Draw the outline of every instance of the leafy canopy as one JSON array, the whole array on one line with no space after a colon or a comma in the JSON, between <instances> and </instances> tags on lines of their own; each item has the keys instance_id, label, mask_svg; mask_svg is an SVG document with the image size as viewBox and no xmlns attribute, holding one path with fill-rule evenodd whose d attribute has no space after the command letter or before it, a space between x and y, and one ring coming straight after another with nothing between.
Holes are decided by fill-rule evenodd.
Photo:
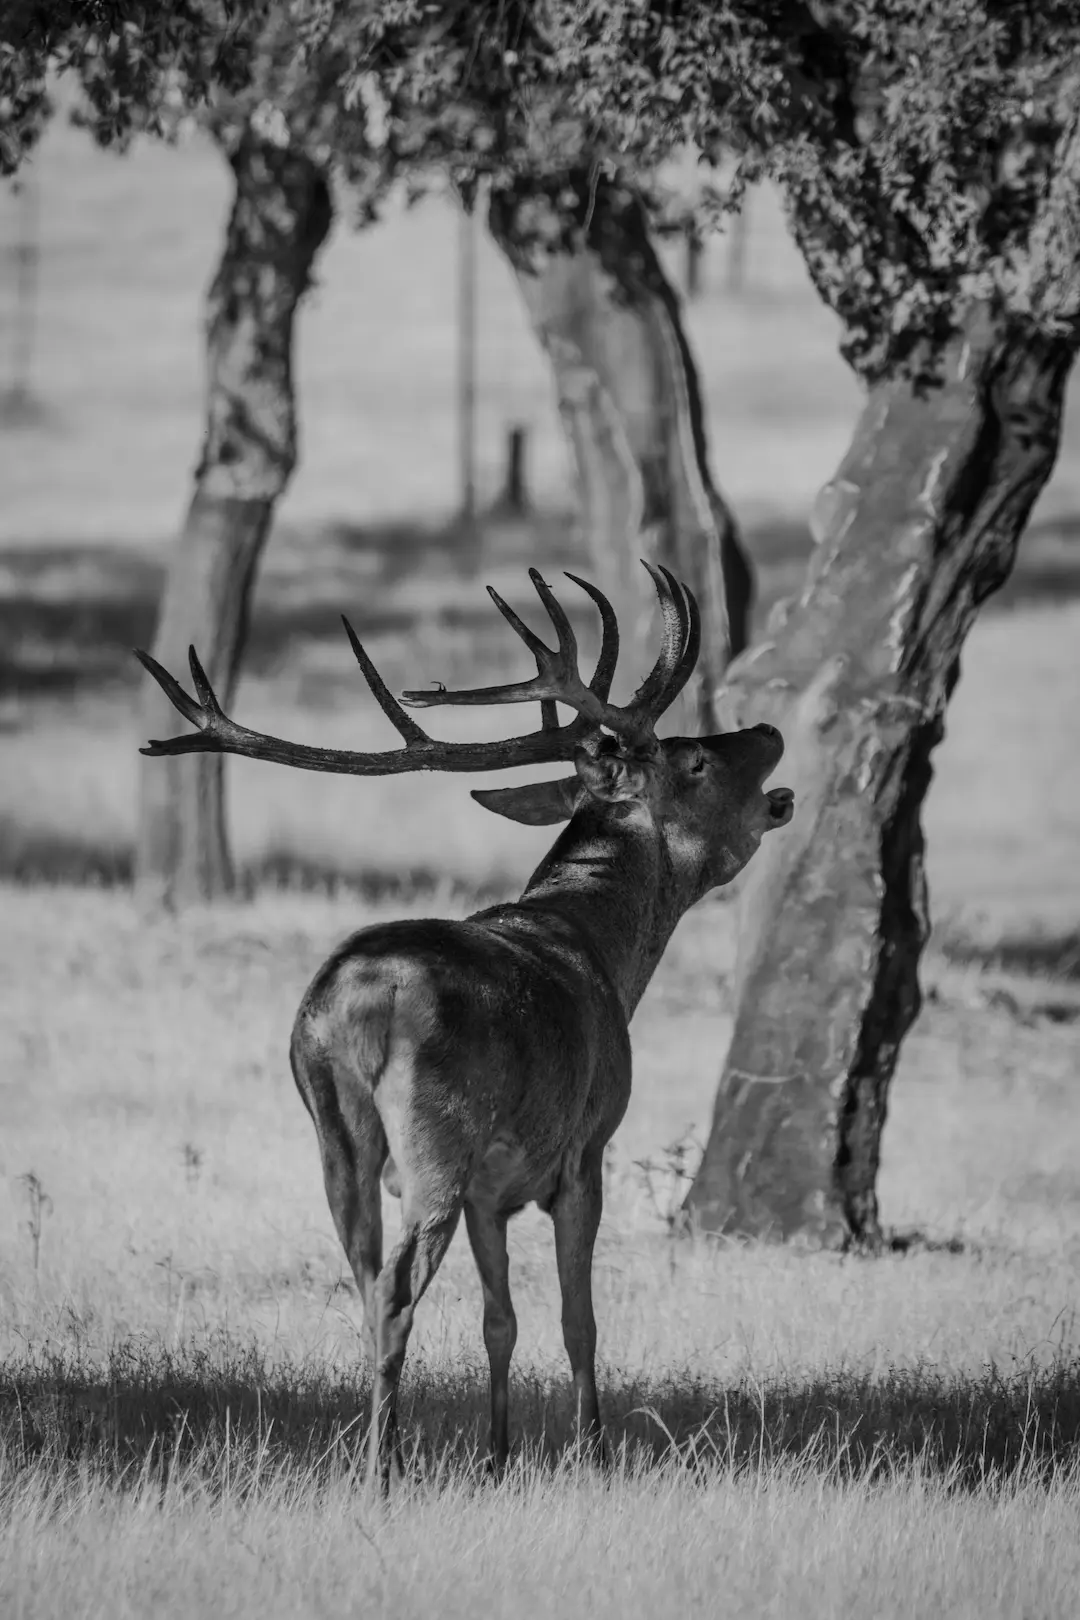
<instances>
[{"instance_id":1,"label":"leafy canopy","mask_svg":"<svg viewBox=\"0 0 1080 1620\"><path fill-rule=\"evenodd\" d=\"M1076 330L1074 240L1080 240L1080 151L1080 7L1075 0L423 0L307 0L329 34L336 30L349 73L384 99L387 150L406 171L440 161L466 190L481 176L497 187L525 179L579 178L567 210L580 219L580 170L603 165L628 172L644 187L672 154L690 145L708 162L737 161L731 204L748 180L770 175L783 190L791 222L819 291L844 321L848 357L869 376L888 369L924 340L940 343L970 299L991 299L1043 328ZM697 223L706 225L718 199L705 188Z\"/></svg>"},{"instance_id":2,"label":"leafy canopy","mask_svg":"<svg viewBox=\"0 0 1080 1620\"><path fill-rule=\"evenodd\" d=\"M171 4L10 0L0 22L0 166L12 171L47 113L46 65L76 74L85 116L101 141L122 140L141 127L167 134L178 109L222 124L275 112L284 134L355 177L448 173L460 190L541 180L551 195L553 180L608 165L645 185L674 152L691 145L710 163L737 161L733 200L747 180L769 174L784 192L793 228L821 294L844 320L848 356L869 375L888 368L923 339L939 342L971 297L995 299L1037 325L1074 331L1078 316L1074 271L1080 234L1080 7L1075 0L182 0ZM699 222L707 224L716 199L703 192Z\"/></svg>"}]
</instances>

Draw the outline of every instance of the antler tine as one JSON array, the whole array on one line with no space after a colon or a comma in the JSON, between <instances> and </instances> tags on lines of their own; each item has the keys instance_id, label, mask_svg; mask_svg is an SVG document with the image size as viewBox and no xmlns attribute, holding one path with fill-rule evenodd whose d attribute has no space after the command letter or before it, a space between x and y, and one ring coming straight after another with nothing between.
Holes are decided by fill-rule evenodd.
<instances>
[{"instance_id":1,"label":"antler tine","mask_svg":"<svg viewBox=\"0 0 1080 1620\"><path fill-rule=\"evenodd\" d=\"M198 726L202 724L200 705L188 695L171 674L149 654L141 649L134 649L134 655L165 693L173 705L190 723ZM160 742L152 741L149 748L141 749L144 753L164 747ZM195 649L189 647L189 660Z\"/></svg>"},{"instance_id":2,"label":"antler tine","mask_svg":"<svg viewBox=\"0 0 1080 1620\"><path fill-rule=\"evenodd\" d=\"M194 645L189 645L188 652L189 667L199 702L212 723L221 721L225 718L205 672L197 655Z\"/></svg>"},{"instance_id":3,"label":"antler tine","mask_svg":"<svg viewBox=\"0 0 1080 1620\"><path fill-rule=\"evenodd\" d=\"M490 584L485 589L498 610L537 659L538 667L546 659L550 657L550 650L546 645L517 614L514 610ZM534 571L530 569L530 577Z\"/></svg>"},{"instance_id":4,"label":"antler tine","mask_svg":"<svg viewBox=\"0 0 1080 1620\"><path fill-rule=\"evenodd\" d=\"M530 567L529 576L555 628L558 641L558 655L567 667L572 667L576 674L578 652L576 638L566 613L537 569Z\"/></svg>"},{"instance_id":5,"label":"antler tine","mask_svg":"<svg viewBox=\"0 0 1080 1620\"><path fill-rule=\"evenodd\" d=\"M403 709L386 686L346 616L340 615L352 649L368 686L383 712L405 741L406 747L432 743L432 739Z\"/></svg>"},{"instance_id":6,"label":"antler tine","mask_svg":"<svg viewBox=\"0 0 1080 1620\"><path fill-rule=\"evenodd\" d=\"M656 566L643 559L643 565L654 582L664 621L664 641L654 666L631 700L628 708L645 718L656 719L667 705L663 700L666 689L675 676L685 647L690 626L690 617L681 585L663 565Z\"/></svg>"},{"instance_id":7,"label":"antler tine","mask_svg":"<svg viewBox=\"0 0 1080 1620\"><path fill-rule=\"evenodd\" d=\"M601 649L593 676L589 683L589 688L602 702L607 702L619 654L620 639L616 614L610 602L600 589L588 581L570 572L566 572L566 577L583 589L592 599L600 612L602 624L602 640Z\"/></svg>"},{"instance_id":8,"label":"antler tine","mask_svg":"<svg viewBox=\"0 0 1080 1620\"><path fill-rule=\"evenodd\" d=\"M564 678L578 679L578 655L576 639L568 618L549 587L535 568L529 568L529 576L556 630L558 645L558 658L562 666L561 673ZM544 730L550 732L558 731L559 725L556 699L549 697L541 699L541 723ZM538 677L543 677L547 671L546 667L550 660L545 646L544 655L536 654Z\"/></svg>"},{"instance_id":9,"label":"antler tine","mask_svg":"<svg viewBox=\"0 0 1080 1620\"><path fill-rule=\"evenodd\" d=\"M672 705L687 683L697 663L701 644L701 620L699 608L695 594L683 583L681 588L685 596L689 622L685 644L678 663L669 682L665 686L657 702L656 717Z\"/></svg>"}]
</instances>

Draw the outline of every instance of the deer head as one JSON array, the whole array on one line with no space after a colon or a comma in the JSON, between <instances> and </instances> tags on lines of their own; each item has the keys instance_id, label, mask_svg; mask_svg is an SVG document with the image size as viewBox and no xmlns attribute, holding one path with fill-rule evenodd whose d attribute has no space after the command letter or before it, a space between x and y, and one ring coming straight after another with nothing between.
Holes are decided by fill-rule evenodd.
<instances>
[{"instance_id":1,"label":"deer head","mask_svg":"<svg viewBox=\"0 0 1080 1620\"><path fill-rule=\"evenodd\" d=\"M554 824L587 813L596 821L634 822L653 828L667 843L675 866L693 873L695 896L732 880L751 858L765 832L787 824L794 811L794 794L786 787L763 792L763 784L783 756L781 733L769 725L696 739L658 739L654 725L679 694L693 670L700 649L700 620L696 600L667 570L645 563L656 587L664 619L664 643L654 668L628 705L620 708L607 700L617 652L617 628L608 602L596 588L570 574L596 600L604 618L605 643L592 684L585 688L578 673L576 640L565 614L536 569L529 574L557 631L558 648L548 649L489 586L494 602L537 658L537 677L509 686L461 691L405 692L402 699L412 707L519 702L534 699L565 702L595 728L574 747L575 774L555 781L471 793L474 799L489 810L530 825Z\"/></svg>"}]
</instances>

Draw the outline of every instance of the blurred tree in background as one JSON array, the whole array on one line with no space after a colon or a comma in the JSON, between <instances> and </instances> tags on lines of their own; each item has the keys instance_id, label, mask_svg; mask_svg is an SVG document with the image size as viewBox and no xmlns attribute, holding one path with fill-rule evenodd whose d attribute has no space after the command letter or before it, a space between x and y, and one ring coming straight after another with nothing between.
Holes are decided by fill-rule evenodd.
<instances>
[{"instance_id":1,"label":"blurred tree in background","mask_svg":"<svg viewBox=\"0 0 1080 1620\"><path fill-rule=\"evenodd\" d=\"M153 648L165 663L182 664L192 640L204 648L208 668L229 694L234 690L245 638L249 595L274 508L296 465L297 437L291 362L293 317L332 219L327 175L337 74L320 60L301 65L288 6L192 0L169 6L102 0L53 6L19 2L0 25L0 155L9 171L31 147L50 110L47 71L72 75L81 93L74 114L102 144L121 146L141 131L170 139L194 119L207 127L232 167L234 196L220 261L206 298L206 424L192 500L169 564ZM136 871L142 892L169 903L216 896L233 884L220 761L199 757L142 770ZM156 689L145 693L141 725L154 734L170 725L167 703Z\"/></svg>"},{"instance_id":2,"label":"blurred tree in background","mask_svg":"<svg viewBox=\"0 0 1080 1620\"><path fill-rule=\"evenodd\" d=\"M604 537L606 579L618 581L643 526L659 553L701 590L711 622L710 700L727 724L770 720L784 730L800 809L792 830L758 855L745 890L734 1035L718 1091L713 1129L687 1208L703 1227L839 1243L880 1241L875 1182L889 1078L919 1002L917 964L928 930L920 814L964 639L980 603L1007 578L1027 517L1055 461L1064 389L1080 330L1080 20L1071 0L430 0L281 0L177 7L97 6L21 7L0 28L0 147L10 168L44 116L47 56L77 72L98 135L122 139L139 127L167 132L170 107L207 122L233 162L238 196L210 306L210 393L206 449L154 649L166 665L196 635L227 703L242 643L246 594L273 507L296 458L288 347L293 313L330 220L328 173L340 170L370 213L396 176L418 189L448 180L467 199L486 186L491 228L519 277L533 321L552 359L591 529ZM800 598L774 612L762 639L719 680L729 649L739 647L748 584L730 519L709 475L695 369L648 232L667 209L658 174L687 146L709 163L736 162L727 205L753 180L774 180L817 290L842 321L844 353L866 383L866 401L850 450L814 508L815 551ZM218 891L229 883L220 789L209 755L171 762L208 773L147 802L139 864L145 881L176 898ZM721 203L704 188L689 223L707 230ZM19 60L35 68L13 100Z\"/></svg>"}]
</instances>

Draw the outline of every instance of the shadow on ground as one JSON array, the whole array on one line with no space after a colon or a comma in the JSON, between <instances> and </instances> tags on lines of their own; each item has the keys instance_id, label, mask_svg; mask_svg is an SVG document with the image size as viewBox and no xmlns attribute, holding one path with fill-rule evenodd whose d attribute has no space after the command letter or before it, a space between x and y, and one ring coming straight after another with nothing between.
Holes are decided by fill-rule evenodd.
<instances>
[{"instance_id":1,"label":"shadow on ground","mask_svg":"<svg viewBox=\"0 0 1080 1620\"><path fill-rule=\"evenodd\" d=\"M1005 935L989 941L981 941L954 930L945 931L939 943L940 950L946 960L959 965L1035 978L1043 977L1080 980L1080 928L1060 933L1046 932L1027 935Z\"/></svg>"},{"instance_id":2,"label":"shadow on ground","mask_svg":"<svg viewBox=\"0 0 1080 1620\"><path fill-rule=\"evenodd\" d=\"M340 614L346 610L363 638L399 633L414 639L418 626L465 630L481 646L494 631L490 605L480 585L484 571L512 567L520 571L524 598L526 566L587 571L569 514L541 513L517 520L494 513L467 529L458 524L432 528L408 522L381 526L331 525L310 532L279 526L266 557L256 589L245 668L262 674L282 663L294 642L341 637ZM68 695L81 688L138 678L130 649L152 643L166 552L58 543L0 550L0 696ZM990 604L996 612L1032 602L1060 602L1080 595L1080 518L1036 526L1028 536L1012 579ZM746 538L758 575L757 619L760 624L775 600L799 589L812 544L805 524L786 522L749 527Z\"/></svg>"},{"instance_id":3,"label":"shadow on ground","mask_svg":"<svg viewBox=\"0 0 1080 1620\"><path fill-rule=\"evenodd\" d=\"M238 862L238 898L251 900L268 892L302 893L330 897L346 893L366 902L436 896L443 902L460 897L478 908L516 895L521 885L512 872L496 873L484 884L457 885L440 865L417 863L397 867L385 864L350 864L310 856L299 851L269 848L253 859ZM0 815L0 880L30 887L56 885L110 889L131 887L134 875L135 854L133 842L90 834L37 827Z\"/></svg>"},{"instance_id":4,"label":"shadow on ground","mask_svg":"<svg viewBox=\"0 0 1080 1620\"><path fill-rule=\"evenodd\" d=\"M238 896L251 901L270 892L300 893L331 897L348 894L366 903L424 898L476 908L514 898L520 890L520 874L495 872L485 884L458 885L438 864L349 864L285 848L270 848L238 865ZM1074 1023L1080 1015L1074 988L1080 981L1080 933L1076 930L1007 933L986 942L952 922L933 932L932 950L946 964L1008 975L1010 984L983 987L980 1000L1022 1022ZM56 885L110 889L131 887L134 876L134 843L92 833L35 826L0 814L0 881L31 887ZM1042 986L1038 993L1016 994L1015 980ZM937 985L929 986L928 1001L950 999ZM1067 994L1050 994L1047 984L1067 987ZM901 1247L920 1247L916 1235Z\"/></svg>"},{"instance_id":5,"label":"shadow on ground","mask_svg":"<svg viewBox=\"0 0 1080 1620\"><path fill-rule=\"evenodd\" d=\"M244 669L259 675L277 669L299 642L341 638L341 614L346 611L362 639L411 634L418 628L466 629L483 643L492 633L492 609L475 573L484 568L519 567L524 593L529 591L525 567L538 559L548 568L582 566L572 543L570 519L549 513L523 522L491 516L467 531L459 523L434 528L406 522L370 528L333 524L309 533L280 526L256 582ZM131 548L56 543L0 550L0 695L59 696L117 681L134 684L140 677L130 651L152 645L166 557L164 548L152 553ZM343 679L353 677L347 662L342 662Z\"/></svg>"},{"instance_id":6,"label":"shadow on ground","mask_svg":"<svg viewBox=\"0 0 1080 1620\"><path fill-rule=\"evenodd\" d=\"M1048 1368L949 1376L932 1367L890 1371L879 1378L841 1372L804 1381L716 1383L610 1379L602 1393L611 1448L641 1467L672 1461L757 1473L782 1462L830 1479L887 1477L917 1469L965 1489L1018 1476L1047 1478L1075 1465L1080 1435L1080 1363L1063 1359ZM227 1447L232 1479L244 1468L299 1467L314 1480L358 1461L369 1393L363 1372L355 1379L305 1366L267 1367L256 1350L241 1355L214 1345L181 1355L135 1346L115 1349L106 1368L88 1368L42 1355L30 1364L0 1366L0 1458L17 1467L92 1463L114 1478L144 1477L147 1468L183 1468L213 1476ZM403 1387L403 1431L421 1466L468 1470L483 1451L487 1418L486 1368L476 1366L439 1381L415 1367ZM554 1467L571 1439L571 1406L566 1389L527 1375L512 1380L512 1413L517 1439L546 1467Z\"/></svg>"}]
</instances>

